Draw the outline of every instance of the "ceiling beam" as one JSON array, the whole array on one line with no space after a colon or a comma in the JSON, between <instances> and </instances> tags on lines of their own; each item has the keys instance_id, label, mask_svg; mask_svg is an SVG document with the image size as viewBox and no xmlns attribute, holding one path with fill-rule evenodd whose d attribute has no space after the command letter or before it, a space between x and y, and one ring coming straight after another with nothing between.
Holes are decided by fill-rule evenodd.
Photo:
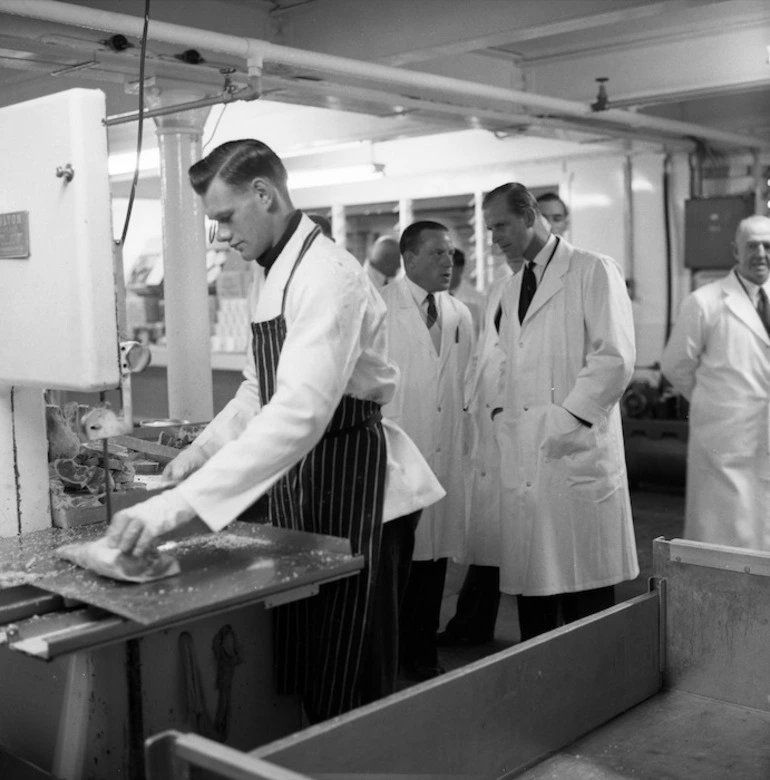
<instances>
[{"instance_id":1,"label":"ceiling beam","mask_svg":"<svg viewBox=\"0 0 770 780\"><path fill-rule=\"evenodd\" d=\"M526 27L515 27L485 35L456 40L424 48L403 52L379 59L382 63L394 66L402 66L430 60L513 45L558 35L575 33L621 23L629 23L633 21L671 13L678 10L685 10L704 5L702 0L665 0L661 2L645 2L636 7L567 18L557 21Z\"/></svg>"}]
</instances>

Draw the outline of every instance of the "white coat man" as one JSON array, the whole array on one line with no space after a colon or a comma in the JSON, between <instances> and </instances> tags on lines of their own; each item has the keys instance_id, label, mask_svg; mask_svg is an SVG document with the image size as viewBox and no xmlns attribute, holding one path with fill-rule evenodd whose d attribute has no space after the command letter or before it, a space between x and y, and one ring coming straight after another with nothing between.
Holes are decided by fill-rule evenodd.
<instances>
[{"instance_id":1,"label":"white coat man","mask_svg":"<svg viewBox=\"0 0 770 780\"><path fill-rule=\"evenodd\" d=\"M189 169L191 185L201 199L207 216L217 224L217 238L257 265L252 296L251 351L245 356L244 379L235 396L188 448L167 465L163 475L177 487L115 514L107 537L125 553L140 554L162 534L182 524L195 522L213 531L221 530L266 494L268 519L275 526L349 538L353 553L363 555L365 567L357 576L324 585L316 597L275 608L275 660L279 692L300 694L308 717L314 722L336 715L389 690L377 690L398 659L374 638L398 630L396 604L378 589L390 563L379 554L389 525L413 526L415 513L445 495L417 448L399 427L381 418L381 407L392 399L399 372L387 355L386 310L357 259L323 235L311 220L293 207L283 162L262 142L248 139L224 143Z\"/></svg>"},{"instance_id":2,"label":"white coat man","mask_svg":"<svg viewBox=\"0 0 770 780\"><path fill-rule=\"evenodd\" d=\"M382 295L388 309L389 355L400 368L401 378L393 400L383 408L383 413L406 431L421 451L447 493L445 498L423 511L416 532L413 558L401 612L401 666L406 675L415 679L427 679L443 672L438 663L436 640L448 558L461 559L465 551L465 516L463 388L473 342L473 324L467 307L448 294L453 262L453 249L447 228L440 223L423 221L408 226L401 235L400 244L406 274L405 278L382 289Z\"/></svg>"},{"instance_id":3,"label":"white coat man","mask_svg":"<svg viewBox=\"0 0 770 780\"><path fill-rule=\"evenodd\" d=\"M509 183L487 193L482 204L485 222L493 240L508 258L524 257L524 268L511 279L503 294L500 343L506 358L498 405L498 438L501 454L503 533L500 587L503 593L517 594L522 641L614 604L614 585L639 574L625 462L619 401L631 377L636 356L631 304L619 266L610 258L575 248L551 231L531 193L522 184Z\"/></svg>"},{"instance_id":4,"label":"white coat man","mask_svg":"<svg viewBox=\"0 0 770 780\"><path fill-rule=\"evenodd\" d=\"M697 289L685 299L662 359L662 372L678 392L690 401L686 499L685 538L704 542L770 551L770 314L766 298L770 292L770 217L753 216L743 220L737 228L733 248L737 264L726 277Z\"/></svg>"},{"instance_id":5,"label":"white coat man","mask_svg":"<svg viewBox=\"0 0 770 780\"><path fill-rule=\"evenodd\" d=\"M484 311L481 334L474 351L466 382L466 414L470 417L473 431L466 477L469 509L466 528L466 561L470 564L458 595L455 613L437 638L438 646L471 646L489 643L493 638L500 600L499 575L502 542L500 496L500 454L492 412L498 400L499 385L505 357L499 345L502 294L511 277L511 270L519 270L521 260L510 263L510 270L490 288Z\"/></svg>"}]
</instances>

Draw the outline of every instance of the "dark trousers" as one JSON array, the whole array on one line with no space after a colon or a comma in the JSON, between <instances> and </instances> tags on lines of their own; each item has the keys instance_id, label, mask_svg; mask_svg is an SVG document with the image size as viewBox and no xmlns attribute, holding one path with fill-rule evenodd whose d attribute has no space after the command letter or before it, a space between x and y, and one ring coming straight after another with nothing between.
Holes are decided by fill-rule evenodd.
<instances>
[{"instance_id":1,"label":"dark trousers","mask_svg":"<svg viewBox=\"0 0 770 780\"><path fill-rule=\"evenodd\" d=\"M438 663L436 636L439 627L441 606L447 568L447 557L434 561L412 561L406 593L402 607L401 620L401 660L404 667L413 666L436 667Z\"/></svg>"},{"instance_id":2,"label":"dark trousers","mask_svg":"<svg viewBox=\"0 0 770 780\"><path fill-rule=\"evenodd\" d=\"M614 585L600 588L545 596L528 596L518 595L517 600L521 641L527 640L565 624L572 622L615 605Z\"/></svg>"},{"instance_id":3,"label":"dark trousers","mask_svg":"<svg viewBox=\"0 0 770 780\"><path fill-rule=\"evenodd\" d=\"M415 531L421 512L417 512L386 522L383 526L371 614L365 640L360 679L361 704L369 703L395 692L399 665L399 619L401 607L405 597L414 547Z\"/></svg>"},{"instance_id":4,"label":"dark trousers","mask_svg":"<svg viewBox=\"0 0 770 780\"><path fill-rule=\"evenodd\" d=\"M500 601L499 580L499 567L470 564L458 596L455 614L446 625L446 632L460 641L471 643L483 643L493 639Z\"/></svg>"}]
</instances>

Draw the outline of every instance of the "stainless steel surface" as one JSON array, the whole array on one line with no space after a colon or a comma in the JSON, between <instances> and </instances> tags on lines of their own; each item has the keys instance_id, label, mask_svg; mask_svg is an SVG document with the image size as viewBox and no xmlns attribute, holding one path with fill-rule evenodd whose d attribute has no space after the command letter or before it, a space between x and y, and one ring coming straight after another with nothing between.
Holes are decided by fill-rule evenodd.
<instances>
[{"instance_id":1,"label":"stainless steel surface","mask_svg":"<svg viewBox=\"0 0 770 780\"><path fill-rule=\"evenodd\" d=\"M354 573L363 566L362 557L351 555L348 540L279 529L271 526L236 522L220 533L182 537L163 545L178 558L182 571L176 577L145 584L120 583L96 575L57 558L54 550L63 544L99 538L106 530L103 524L67 529L52 529L0 541L0 588L26 584L102 609L149 627L175 622L262 600L271 595L300 589Z\"/></svg>"},{"instance_id":2,"label":"stainless steel surface","mask_svg":"<svg viewBox=\"0 0 770 780\"><path fill-rule=\"evenodd\" d=\"M770 713L770 578L754 562L766 560L766 553L709 545L655 540L654 545L655 575L666 580L666 664L665 683L668 687ZM685 548L694 563L681 560Z\"/></svg>"}]
</instances>

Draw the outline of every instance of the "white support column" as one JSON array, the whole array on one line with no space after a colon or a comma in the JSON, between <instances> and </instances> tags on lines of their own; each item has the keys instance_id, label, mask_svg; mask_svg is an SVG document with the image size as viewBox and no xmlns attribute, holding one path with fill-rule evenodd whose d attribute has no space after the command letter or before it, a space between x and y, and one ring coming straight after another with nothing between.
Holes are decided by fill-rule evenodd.
<instances>
[{"instance_id":1,"label":"white support column","mask_svg":"<svg viewBox=\"0 0 770 780\"><path fill-rule=\"evenodd\" d=\"M187 173L189 167L201 158L201 137L209 108L204 108L155 118L160 154L161 187L163 210L163 243L165 318L168 355L168 396L170 417L185 419L196 422L210 420L213 415L213 399L204 216L200 200L190 186ZM148 98L149 107L167 106L198 99L203 95L179 90L162 90Z\"/></svg>"},{"instance_id":2,"label":"white support column","mask_svg":"<svg viewBox=\"0 0 770 780\"><path fill-rule=\"evenodd\" d=\"M347 248L347 224L345 206L342 204L332 204L331 209L332 235L335 242L344 249Z\"/></svg>"},{"instance_id":3,"label":"white support column","mask_svg":"<svg viewBox=\"0 0 770 780\"><path fill-rule=\"evenodd\" d=\"M399 199L398 210L399 214L398 231L399 234L414 221L413 212L413 200L406 198Z\"/></svg>"},{"instance_id":4,"label":"white support column","mask_svg":"<svg viewBox=\"0 0 770 780\"><path fill-rule=\"evenodd\" d=\"M0 385L0 537L9 537L28 532L40 530L51 526L44 397L42 389Z\"/></svg>"},{"instance_id":5,"label":"white support column","mask_svg":"<svg viewBox=\"0 0 770 780\"><path fill-rule=\"evenodd\" d=\"M482 208L483 194L480 190L473 194L474 208L474 240L476 271L476 288L483 292L489 287L490 280L486 264L486 230Z\"/></svg>"}]
</instances>

